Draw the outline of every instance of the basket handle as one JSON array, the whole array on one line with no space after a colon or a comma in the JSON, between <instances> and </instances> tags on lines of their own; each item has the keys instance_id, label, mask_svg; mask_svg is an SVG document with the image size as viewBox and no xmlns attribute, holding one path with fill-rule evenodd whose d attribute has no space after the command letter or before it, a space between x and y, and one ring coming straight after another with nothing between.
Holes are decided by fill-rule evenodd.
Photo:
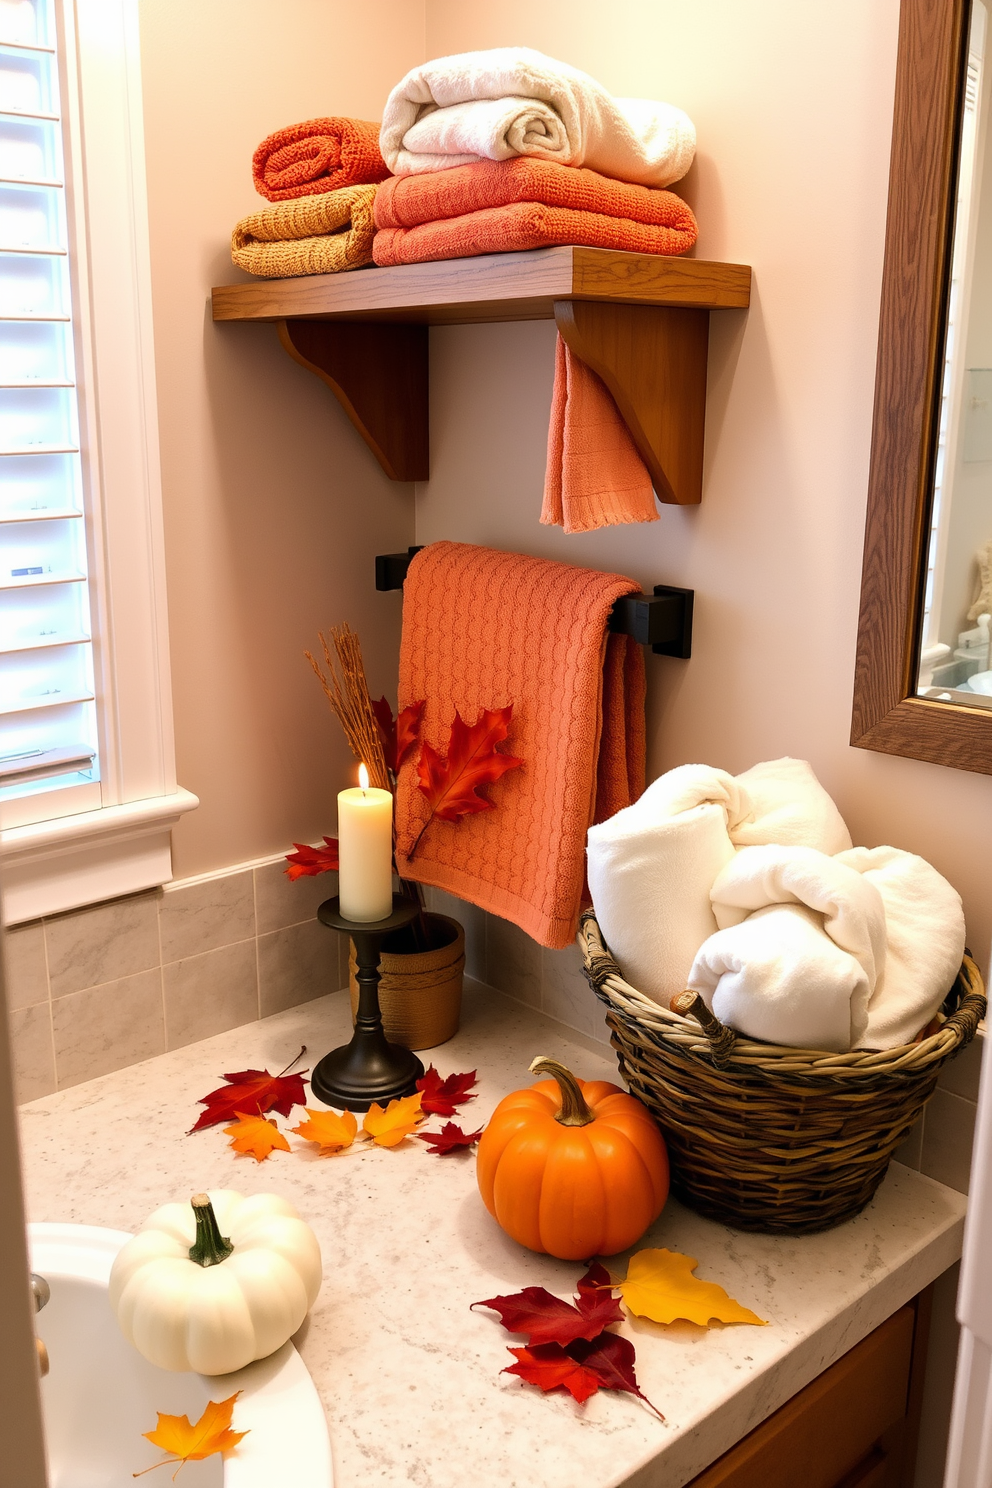
<instances>
[{"instance_id":1,"label":"basket handle","mask_svg":"<svg viewBox=\"0 0 992 1488\"><path fill-rule=\"evenodd\" d=\"M670 1010L684 1017L691 1016L699 1023L710 1045L710 1053L714 1063L719 1068L724 1068L728 1062L736 1041L736 1035L734 1031L721 1023L707 1006L699 994L689 990L673 996L670 1000Z\"/></svg>"}]
</instances>

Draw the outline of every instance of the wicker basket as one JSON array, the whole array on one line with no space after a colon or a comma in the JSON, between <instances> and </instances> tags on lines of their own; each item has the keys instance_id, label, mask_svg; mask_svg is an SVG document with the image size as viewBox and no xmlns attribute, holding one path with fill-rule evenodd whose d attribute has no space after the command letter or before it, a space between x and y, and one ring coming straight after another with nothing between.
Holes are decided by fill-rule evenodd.
<instances>
[{"instance_id":1,"label":"wicker basket","mask_svg":"<svg viewBox=\"0 0 992 1488\"><path fill-rule=\"evenodd\" d=\"M672 1192L692 1209L735 1228L766 1233L810 1233L831 1228L863 1210L884 1176L892 1153L908 1133L934 1091L940 1066L972 1038L987 1006L979 971L968 955L941 1012L946 1016L939 1031L914 1044L879 1052L830 1053L771 1045L738 1035L718 1021L697 996L687 1016L668 1011L625 982L590 909L582 918L579 934L588 981L605 1005L621 1073L632 1091L652 1111L664 1132L672 1163Z\"/></svg>"}]
</instances>

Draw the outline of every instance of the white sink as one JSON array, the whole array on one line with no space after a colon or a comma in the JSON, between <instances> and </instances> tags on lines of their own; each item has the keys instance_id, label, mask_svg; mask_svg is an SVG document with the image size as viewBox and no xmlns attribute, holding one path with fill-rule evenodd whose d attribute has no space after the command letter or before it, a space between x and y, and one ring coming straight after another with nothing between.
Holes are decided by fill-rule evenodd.
<instances>
[{"instance_id":1,"label":"white sink","mask_svg":"<svg viewBox=\"0 0 992 1488\"><path fill-rule=\"evenodd\" d=\"M233 1429L250 1432L228 1457L186 1463L178 1481L185 1488L334 1488L325 1414L310 1375L292 1343L235 1373L215 1377L164 1371L149 1363L124 1339L109 1306L107 1288L113 1258L130 1236L124 1232L73 1224L36 1223L29 1226L32 1269L50 1282L51 1300L37 1318L37 1332L47 1345L51 1367L42 1385L51 1488L135 1488L132 1474L163 1460L163 1453L143 1439L142 1433L155 1429L158 1412L198 1419L209 1400L222 1401L238 1390L243 1392L234 1408ZM172 1478L169 1469L149 1477L149 1483Z\"/></svg>"}]
</instances>

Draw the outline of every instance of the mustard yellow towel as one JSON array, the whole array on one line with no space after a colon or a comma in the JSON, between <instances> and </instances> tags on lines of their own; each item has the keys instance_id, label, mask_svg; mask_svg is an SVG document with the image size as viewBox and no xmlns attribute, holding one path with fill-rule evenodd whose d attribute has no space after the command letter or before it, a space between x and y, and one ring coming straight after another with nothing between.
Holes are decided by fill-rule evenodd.
<instances>
[{"instance_id":1,"label":"mustard yellow towel","mask_svg":"<svg viewBox=\"0 0 992 1488\"><path fill-rule=\"evenodd\" d=\"M372 262L372 241L374 236L373 203L377 188L373 185L357 185L275 204L240 220L232 233L232 258L235 264L253 274L264 277L287 277L336 272L352 269Z\"/></svg>"}]
</instances>

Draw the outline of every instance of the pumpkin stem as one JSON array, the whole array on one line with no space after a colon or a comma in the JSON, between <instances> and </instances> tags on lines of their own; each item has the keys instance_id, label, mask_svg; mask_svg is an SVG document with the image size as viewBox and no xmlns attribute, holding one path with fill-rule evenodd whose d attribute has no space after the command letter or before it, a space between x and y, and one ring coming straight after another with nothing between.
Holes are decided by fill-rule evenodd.
<instances>
[{"instance_id":1,"label":"pumpkin stem","mask_svg":"<svg viewBox=\"0 0 992 1488\"><path fill-rule=\"evenodd\" d=\"M576 1078L566 1067L556 1060L539 1056L529 1066L530 1072L549 1075L556 1080L560 1091L561 1107L554 1119L564 1126L579 1127L592 1123L596 1118L585 1100Z\"/></svg>"},{"instance_id":2,"label":"pumpkin stem","mask_svg":"<svg viewBox=\"0 0 992 1488\"><path fill-rule=\"evenodd\" d=\"M209 1195L199 1192L190 1198L196 1221L196 1237L193 1245L188 1252L191 1260L204 1267L220 1264L233 1252L234 1247L228 1237L222 1237Z\"/></svg>"}]
</instances>

